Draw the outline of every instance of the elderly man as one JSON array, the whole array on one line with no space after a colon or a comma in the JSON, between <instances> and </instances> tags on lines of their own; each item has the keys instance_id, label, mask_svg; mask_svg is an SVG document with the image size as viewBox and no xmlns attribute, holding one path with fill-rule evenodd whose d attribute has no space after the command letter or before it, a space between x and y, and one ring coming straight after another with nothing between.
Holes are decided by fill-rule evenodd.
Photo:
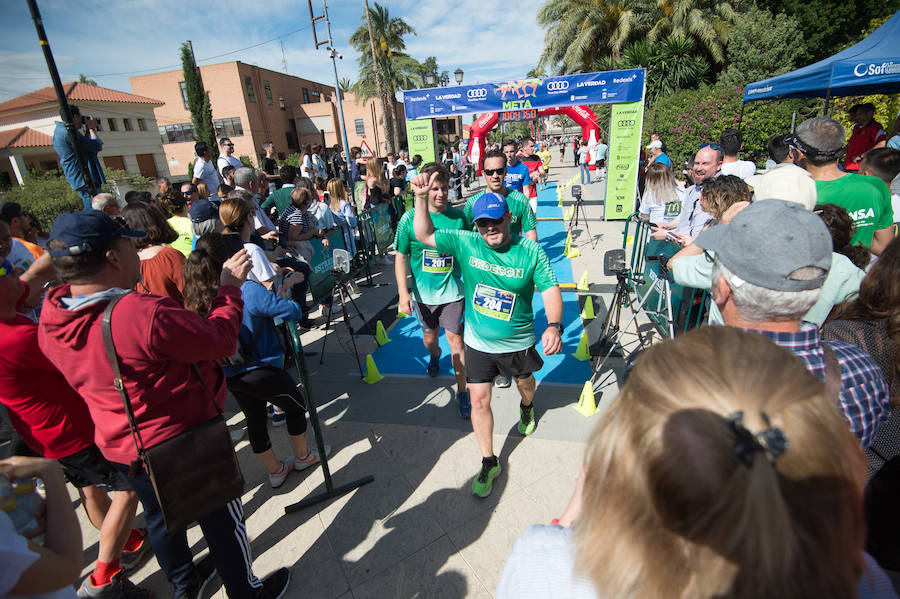
<instances>
[{"instance_id":1,"label":"elderly man","mask_svg":"<svg viewBox=\"0 0 900 599\"><path fill-rule=\"evenodd\" d=\"M277 228L276 226L261 207L259 202L263 199L261 193L262 188L259 183L260 179L255 170L248 167L242 166L235 171L234 179L235 189L247 191L251 194L251 200L254 211L254 230L261 235L264 239L277 240ZM259 174L264 176L264 172Z\"/></svg>"},{"instance_id":2,"label":"elderly man","mask_svg":"<svg viewBox=\"0 0 900 599\"><path fill-rule=\"evenodd\" d=\"M692 173L694 184L687 188L683 201L678 225L674 233L680 245L689 245L710 220L711 216L702 209L700 198L703 182L718 176L721 167L723 156L721 150L710 145L703 145L695 155ZM669 231L662 228L656 228L650 235L657 240L664 240Z\"/></svg>"},{"instance_id":3,"label":"elderly man","mask_svg":"<svg viewBox=\"0 0 900 599\"><path fill-rule=\"evenodd\" d=\"M791 144L795 163L809 171L816 181L818 204L836 204L846 209L857 228L850 243L865 245L874 254L879 255L893 238L893 213L889 188L880 179L842 171L837 164L844 146L845 134L844 127L829 117L823 116L806 120L798 126L796 134L792 137Z\"/></svg>"},{"instance_id":4,"label":"elderly man","mask_svg":"<svg viewBox=\"0 0 900 599\"><path fill-rule=\"evenodd\" d=\"M795 203L778 200L766 200L749 205L728 223L713 226L700 234L695 243L702 249L715 252L712 274L712 297L722 314L726 325L758 332L797 355L812 373L826 381L826 388L834 388L838 406L864 449L871 444L879 427L890 415L889 392L880 368L869 354L855 346L839 341L822 342L816 325L802 322L802 317L816 302L832 265L832 243L830 235L821 219Z\"/></svg>"},{"instance_id":5,"label":"elderly man","mask_svg":"<svg viewBox=\"0 0 900 599\"><path fill-rule=\"evenodd\" d=\"M93 210L101 211L112 217L120 216L120 209L117 198L113 195L109 193L102 193L95 195L92 199L92 206Z\"/></svg>"}]
</instances>

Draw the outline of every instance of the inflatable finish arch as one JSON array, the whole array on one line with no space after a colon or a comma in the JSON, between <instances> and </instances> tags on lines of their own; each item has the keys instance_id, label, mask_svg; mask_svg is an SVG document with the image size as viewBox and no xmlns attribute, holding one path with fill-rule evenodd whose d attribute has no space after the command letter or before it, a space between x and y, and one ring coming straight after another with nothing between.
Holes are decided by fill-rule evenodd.
<instances>
[{"instance_id":1,"label":"inflatable finish arch","mask_svg":"<svg viewBox=\"0 0 900 599\"><path fill-rule=\"evenodd\" d=\"M481 175L481 159L485 151L487 135L498 123L499 117L497 112L488 112L483 114L472 124L469 135L469 144L468 148L470 161L477 175ZM538 116L546 116L560 114L565 114L582 127L582 138L586 140L591 148L599 139L600 129L597 123L597 116L585 106L565 106L557 107L538 109ZM592 167L594 162L593 158L590 162Z\"/></svg>"}]
</instances>

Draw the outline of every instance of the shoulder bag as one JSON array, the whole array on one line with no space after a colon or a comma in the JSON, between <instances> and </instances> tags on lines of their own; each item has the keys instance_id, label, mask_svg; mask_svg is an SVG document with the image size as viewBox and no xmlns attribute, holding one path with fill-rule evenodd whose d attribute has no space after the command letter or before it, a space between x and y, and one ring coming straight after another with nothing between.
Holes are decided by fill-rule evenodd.
<instances>
[{"instance_id":1,"label":"shoulder bag","mask_svg":"<svg viewBox=\"0 0 900 599\"><path fill-rule=\"evenodd\" d=\"M171 532L183 530L192 523L240 497L243 492L244 482L224 418L196 365L192 365L207 395L219 413L216 417L149 448L145 447L135 417L131 401L123 380L111 332L111 316L116 303L128 293L117 296L110 301L102 316L102 334L107 355L114 374L113 386L120 394L138 456L130 465L129 476L137 476L141 469L146 468L163 515L167 531Z\"/></svg>"}]
</instances>

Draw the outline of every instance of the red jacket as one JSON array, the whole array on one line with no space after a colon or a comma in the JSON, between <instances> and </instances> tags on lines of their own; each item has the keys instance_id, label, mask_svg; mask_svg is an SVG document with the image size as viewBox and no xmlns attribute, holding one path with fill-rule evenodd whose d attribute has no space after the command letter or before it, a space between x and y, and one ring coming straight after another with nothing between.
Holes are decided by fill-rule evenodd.
<instances>
[{"instance_id":1,"label":"red jacket","mask_svg":"<svg viewBox=\"0 0 900 599\"><path fill-rule=\"evenodd\" d=\"M235 353L243 305L238 287L221 287L206 319L184 309L169 298L131 293L122 299L113 312L112 331L121 369L145 447L151 447L214 417L218 411L190 364L196 362L219 409L223 407L226 395L224 372L217 361ZM69 285L64 285L52 290L44 300L38 334L41 349L88 405L95 427L95 442L109 461L127 464L137 456L121 397L113 387L112 368L107 359L101 331L101 316L108 302L102 301L71 311L61 304L60 297L69 296Z\"/></svg>"}]
</instances>

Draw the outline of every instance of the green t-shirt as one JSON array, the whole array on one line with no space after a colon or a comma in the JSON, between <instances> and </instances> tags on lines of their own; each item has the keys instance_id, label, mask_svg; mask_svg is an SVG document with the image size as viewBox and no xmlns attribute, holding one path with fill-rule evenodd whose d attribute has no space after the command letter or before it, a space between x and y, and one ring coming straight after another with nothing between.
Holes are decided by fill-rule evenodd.
<instances>
[{"instance_id":1,"label":"green t-shirt","mask_svg":"<svg viewBox=\"0 0 900 599\"><path fill-rule=\"evenodd\" d=\"M441 253L423 244L416 239L413 226L415 209L410 209L404 213L398 225L394 245L397 252L410 257L409 263L412 276L412 296L416 302L432 305L440 305L458 301L464 297L459 264L453 256ZM448 207L443 213L429 213L436 230L463 230L467 227L464 215L459 209Z\"/></svg>"},{"instance_id":2,"label":"green t-shirt","mask_svg":"<svg viewBox=\"0 0 900 599\"><path fill-rule=\"evenodd\" d=\"M536 228L536 220L534 212L531 208L527 198L521 192L514 190L507 190L506 201L511 214L511 221L510 230L513 236L517 236ZM474 226L473 211L473 206L476 199L485 193L485 191L481 191L467 200L464 210L465 216L470 227Z\"/></svg>"},{"instance_id":3,"label":"green t-shirt","mask_svg":"<svg viewBox=\"0 0 900 599\"><path fill-rule=\"evenodd\" d=\"M270 194L266 200L261 204L261 208L268 214L272 206L275 206L280 216L288 206L292 203L291 198L291 194L296 187L292 185L288 186L284 186Z\"/></svg>"},{"instance_id":4,"label":"green t-shirt","mask_svg":"<svg viewBox=\"0 0 900 599\"><path fill-rule=\"evenodd\" d=\"M532 240L516 235L512 236L509 245L494 251L476 232L437 230L435 234L436 247L440 252L455 256L462 272L465 291L465 343L476 350L494 354L520 351L534 346L536 340L532 302L535 285L541 292L558 284L546 253Z\"/></svg>"},{"instance_id":5,"label":"green t-shirt","mask_svg":"<svg viewBox=\"0 0 900 599\"><path fill-rule=\"evenodd\" d=\"M816 181L817 197L817 204L834 204L845 208L856 226L856 231L851 240L852 245L861 244L868 248L872 243L874 232L891 226L894 221L890 192L885 182L878 178L851 173L832 181Z\"/></svg>"}]
</instances>

